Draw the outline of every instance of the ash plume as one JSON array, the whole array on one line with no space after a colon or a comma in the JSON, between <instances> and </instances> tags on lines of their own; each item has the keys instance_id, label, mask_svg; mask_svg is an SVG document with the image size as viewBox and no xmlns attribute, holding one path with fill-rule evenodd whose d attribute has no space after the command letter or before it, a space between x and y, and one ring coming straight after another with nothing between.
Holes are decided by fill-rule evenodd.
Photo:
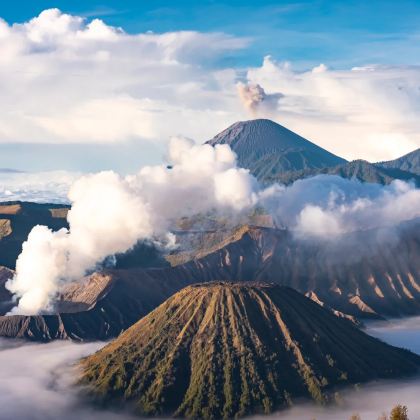
<instances>
[{"instance_id":1,"label":"ash plume","mask_svg":"<svg viewBox=\"0 0 420 420\"><path fill-rule=\"evenodd\" d=\"M279 99L283 97L282 93L271 94L267 94L262 86L258 84L249 83L245 84L240 81L237 85L237 89L239 98L245 109L249 112L252 117L256 117L259 113L270 113L276 110Z\"/></svg>"}]
</instances>

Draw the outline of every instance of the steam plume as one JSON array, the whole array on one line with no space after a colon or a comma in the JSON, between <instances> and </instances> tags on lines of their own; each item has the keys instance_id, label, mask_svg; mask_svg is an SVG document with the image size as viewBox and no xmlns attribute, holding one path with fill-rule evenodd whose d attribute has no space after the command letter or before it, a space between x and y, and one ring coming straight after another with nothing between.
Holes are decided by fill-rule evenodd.
<instances>
[{"instance_id":1,"label":"steam plume","mask_svg":"<svg viewBox=\"0 0 420 420\"><path fill-rule=\"evenodd\" d=\"M53 310L54 299L62 283L79 278L108 256L128 250L139 240L151 238L165 241L171 222L180 217L212 211L239 213L256 203L256 182L246 169L236 168L236 156L227 145L219 145L214 148L208 145L196 146L190 139L174 138L170 141L168 157L173 165L172 170L162 165L143 168L138 174L123 178L113 172L103 172L82 177L73 184L69 192L72 207L68 215L69 228L54 232L44 226L36 226L31 231L16 264L16 276L5 286L20 299L18 305L12 310L12 314L32 314Z\"/></svg>"},{"instance_id":2,"label":"steam plume","mask_svg":"<svg viewBox=\"0 0 420 420\"><path fill-rule=\"evenodd\" d=\"M335 176L323 175L298 181L289 187L277 185L261 190L247 170L236 167L236 157L228 145L218 145L214 148L209 145L196 145L186 138L173 138L169 144L168 158L172 165L170 170L165 165L144 167L138 174L123 178L113 172L103 172L82 177L72 185L68 196L73 205L68 215L69 228L54 232L44 226L36 226L30 233L16 264L16 275L5 286L20 299L12 314L33 314L54 309L54 300L63 283L80 278L108 256L128 250L140 240L151 239L166 244L174 221L182 217L213 211L239 217L257 204L265 208L274 218L278 226L284 226L292 230L297 238L333 240L339 235L361 230L394 226L403 221L420 217L420 190L407 183L396 181L385 187L375 184L365 184ZM397 235L391 228L391 235Z\"/></svg>"}]
</instances>

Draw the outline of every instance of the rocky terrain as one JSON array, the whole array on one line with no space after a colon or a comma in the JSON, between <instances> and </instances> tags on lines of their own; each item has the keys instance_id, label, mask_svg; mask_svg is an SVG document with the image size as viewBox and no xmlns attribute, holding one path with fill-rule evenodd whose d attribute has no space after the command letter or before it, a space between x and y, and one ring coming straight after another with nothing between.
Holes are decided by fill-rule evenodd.
<instances>
[{"instance_id":1,"label":"rocky terrain","mask_svg":"<svg viewBox=\"0 0 420 420\"><path fill-rule=\"evenodd\" d=\"M15 304L5 286L6 280L14 275L12 269L30 230L38 223L56 230L67 226L66 216L69 206L18 202L0 203L0 337L22 337L42 341L67 338L78 340L106 339L116 336L181 288L193 283L219 280L228 281L267 281L294 288L334 314L351 320L414 315L420 314L420 219L407 222L387 233L380 229L343 235L333 240L297 240L292 233L277 223L260 208L236 225L227 218L199 215L178 220L173 227L178 247L170 252L163 253L151 243L139 243L131 250L116 257L113 269L104 269L68 286L58 298L54 313L35 316L4 316ZM365 182L388 184L396 179L419 181L419 175L415 175L418 150L393 162L373 164L363 161L347 162L269 120L253 120L236 123L215 137L209 144L229 144L238 155L239 165L248 168L263 182L279 181L286 183L317 174L336 175Z\"/></svg>"},{"instance_id":2,"label":"rocky terrain","mask_svg":"<svg viewBox=\"0 0 420 420\"><path fill-rule=\"evenodd\" d=\"M419 148L401 157L391 161L381 162L376 165L386 168L393 168L401 170L410 172L415 174L420 175L420 148Z\"/></svg>"},{"instance_id":3,"label":"rocky terrain","mask_svg":"<svg viewBox=\"0 0 420 420\"><path fill-rule=\"evenodd\" d=\"M204 238L200 247L195 246L197 259L192 251L176 255L171 260L179 270L194 274L195 278L203 280L224 279L222 280L268 281L292 287L303 293L310 293L320 301L342 312L359 317L398 316L420 313L420 271L419 240L420 221L416 220L401 225L396 240L393 236L382 242L381 238L382 230L361 232L344 235L336 241L307 241L295 239L288 230L254 227L241 227L227 240L221 241L219 249L215 243L208 249L207 242Z\"/></svg>"},{"instance_id":4,"label":"rocky terrain","mask_svg":"<svg viewBox=\"0 0 420 420\"><path fill-rule=\"evenodd\" d=\"M66 218L69 206L64 205L46 204L42 204L26 202L2 202L0 205L0 265L14 269L16 260L22 249L22 243L26 240L29 233L34 226L38 224L45 225L54 230L58 230L68 226Z\"/></svg>"},{"instance_id":5,"label":"rocky terrain","mask_svg":"<svg viewBox=\"0 0 420 420\"><path fill-rule=\"evenodd\" d=\"M5 315L14 305L10 300L10 294L2 288L0 296L5 295L6 303L0 306L3 310L0 319L0 336L11 338L23 338L35 341L48 341L56 339L70 339L76 341L105 340L117 336L143 316L158 306L165 299L189 283L188 281L172 277L170 281L165 280L154 274L152 269L150 273L142 269L111 270L93 274L76 283L69 285L60 296L53 314L35 315L30 316L20 315Z\"/></svg>"},{"instance_id":6,"label":"rocky terrain","mask_svg":"<svg viewBox=\"0 0 420 420\"><path fill-rule=\"evenodd\" d=\"M283 172L335 166L346 161L296 134L284 127L270 120L261 119L237 122L223 131L207 142L212 145L221 144L228 144L237 155L239 167L249 168L252 174L262 181L266 178Z\"/></svg>"},{"instance_id":7,"label":"rocky terrain","mask_svg":"<svg viewBox=\"0 0 420 420\"><path fill-rule=\"evenodd\" d=\"M280 408L290 406L299 398L306 397L321 403L327 403L338 387L385 378L393 378L416 373L420 365L420 357L407 351L390 346L365 334L346 320L340 319L292 289L275 285L248 283L236 284L217 282L187 287L173 296L100 351L82 361L80 366L82 373L81 383L88 385L90 393L98 402L111 405L125 404L141 415L198 418L230 418L259 413L269 413Z\"/></svg>"},{"instance_id":8,"label":"rocky terrain","mask_svg":"<svg viewBox=\"0 0 420 420\"><path fill-rule=\"evenodd\" d=\"M267 183L274 183L276 182L289 185L300 179L311 177L318 175L336 175L346 179L357 180L361 182L374 183L383 185L387 185L396 180L400 180L408 182L414 182L417 187L420 187L420 175L418 174L397 168L382 166L379 164L373 164L363 160L356 160L354 161L345 163L331 167L316 169L308 169L297 171L280 172L270 177L266 177L264 181Z\"/></svg>"},{"instance_id":9,"label":"rocky terrain","mask_svg":"<svg viewBox=\"0 0 420 420\"><path fill-rule=\"evenodd\" d=\"M193 243L196 254L192 251L170 256L173 267L115 269L93 274L78 282L67 287L60 296L55 315L26 316L0 316L0 336L15 337L25 337L35 340L48 340L58 338L70 338L74 340L106 339L115 336L162 303L169 296L192 283L218 280L235 281L267 281L294 288L339 316L352 317L363 319L414 315L420 313L420 266L418 229L420 220L401 225L399 241L378 246L377 232L367 232L350 235L342 239L340 243L324 243L295 240L288 230L269 228L242 226L220 240L206 241L206 234L200 234L201 240ZM3 315L13 306L10 294L2 287ZM9 270L4 269L3 279L11 275Z\"/></svg>"}]
</instances>

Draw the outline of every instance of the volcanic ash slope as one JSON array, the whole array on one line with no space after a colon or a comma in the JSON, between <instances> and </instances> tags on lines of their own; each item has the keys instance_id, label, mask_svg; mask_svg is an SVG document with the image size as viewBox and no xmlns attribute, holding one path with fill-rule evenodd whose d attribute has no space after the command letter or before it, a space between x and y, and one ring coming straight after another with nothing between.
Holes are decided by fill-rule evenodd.
<instances>
[{"instance_id":1,"label":"volcanic ash slope","mask_svg":"<svg viewBox=\"0 0 420 420\"><path fill-rule=\"evenodd\" d=\"M151 416L167 415L194 418L216 418L241 416L254 413L268 413L291 404L295 398L307 397L322 403L327 401L332 390L337 386L364 382L380 378L392 378L415 373L420 365L420 357L409 352L388 345L362 332L345 319L341 319L292 289L270 284L240 283L224 283L218 282L190 286L178 292L104 348L81 362L82 375L81 382L87 385L96 400L107 405L127 404L134 407L139 414Z\"/></svg>"}]
</instances>

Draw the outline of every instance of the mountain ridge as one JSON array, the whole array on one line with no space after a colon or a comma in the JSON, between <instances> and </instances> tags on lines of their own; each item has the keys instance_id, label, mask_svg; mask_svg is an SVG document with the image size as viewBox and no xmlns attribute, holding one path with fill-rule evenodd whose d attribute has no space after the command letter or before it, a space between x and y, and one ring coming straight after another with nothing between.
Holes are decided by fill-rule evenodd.
<instances>
[{"instance_id":1,"label":"mountain ridge","mask_svg":"<svg viewBox=\"0 0 420 420\"><path fill-rule=\"evenodd\" d=\"M376 163L376 165L386 168L391 168L403 170L409 172L411 172L420 176L420 148L419 148L409 153L398 158L393 160L380 162Z\"/></svg>"},{"instance_id":2,"label":"mountain ridge","mask_svg":"<svg viewBox=\"0 0 420 420\"><path fill-rule=\"evenodd\" d=\"M400 237L396 243L380 243L374 238L383 237L380 231L370 231L348 235L330 245L296 240L290 232L282 229L246 226L236 230L229 238L228 244L220 237L220 245L213 243L207 248L206 236L202 238L203 248L196 250L200 258L189 252L172 261L175 265L171 267L115 269L92 274L82 281L69 285L59 298L55 314L34 316L0 316L0 336L28 338L37 341L67 338L78 341L109 339L116 336L180 289L198 281L207 282L218 280L234 282L239 280L269 282L290 287L306 295L338 316L350 318L355 317L361 320L416 315L420 314L420 275L419 240L415 233L419 228L420 220L400 225L398 230ZM0 283L0 309L4 315L14 305L10 293ZM10 278L11 271L5 268L4 279Z\"/></svg>"},{"instance_id":3,"label":"mountain ridge","mask_svg":"<svg viewBox=\"0 0 420 420\"><path fill-rule=\"evenodd\" d=\"M420 187L420 176L415 173L397 168L384 166L359 159L341 164L336 166L317 169L309 169L297 171L290 171L283 173L279 173L265 179L265 183L273 183L278 182L287 185L289 185L298 180L313 177L319 175L336 175L349 180L357 180L364 183L375 183L383 185L388 185L394 181L399 180L407 182L413 182L418 187Z\"/></svg>"}]
</instances>

